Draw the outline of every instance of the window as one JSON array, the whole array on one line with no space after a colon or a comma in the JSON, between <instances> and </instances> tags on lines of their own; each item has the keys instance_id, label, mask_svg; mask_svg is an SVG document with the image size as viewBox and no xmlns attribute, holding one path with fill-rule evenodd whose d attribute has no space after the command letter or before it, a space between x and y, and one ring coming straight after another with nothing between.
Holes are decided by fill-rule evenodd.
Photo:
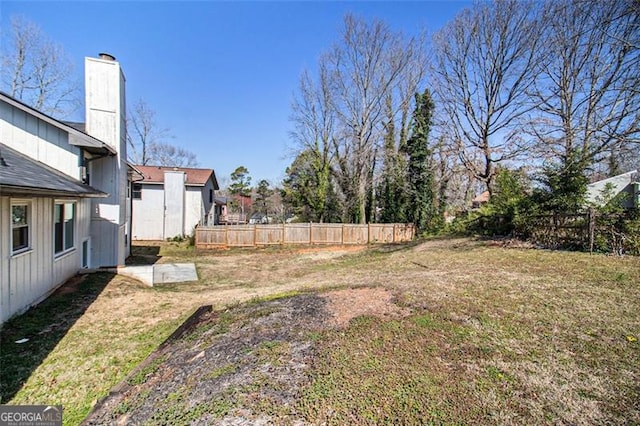
<instances>
[{"instance_id":1,"label":"window","mask_svg":"<svg viewBox=\"0 0 640 426\"><path fill-rule=\"evenodd\" d=\"M11 206L12 246L12 252L15 254L29 249L29 208L28 204L15 204Z\"/></svg>"},{"instance_id":2,"label":"window","mask_svg":"<svg viewBox=\"0 0 640 426\"><path fill-rule=\"evenodd\" d=\"M213 203L213 189L209 189L209 203Z\"/></svg>"},{"instance_id":3,"label":"window","mask_svg":"<svg viewBox=\"0 0 640 426\"><path fill-rule=\"evenodd\" d=\"M141 199L142 197L142 184L137 183L133 183L132 186L132 198L135 199Z\"/></svg>"},{"instance_id":4,"label":"window","mask_svg":"<svg viewBox=\"0 0 640 426\"><path fill-rule=\"evenodd\" d=\"M74 235L75 213L75 203L56 203L54 209L54 251L57 255L74 247Z\"/></svg>"}]
</instances>

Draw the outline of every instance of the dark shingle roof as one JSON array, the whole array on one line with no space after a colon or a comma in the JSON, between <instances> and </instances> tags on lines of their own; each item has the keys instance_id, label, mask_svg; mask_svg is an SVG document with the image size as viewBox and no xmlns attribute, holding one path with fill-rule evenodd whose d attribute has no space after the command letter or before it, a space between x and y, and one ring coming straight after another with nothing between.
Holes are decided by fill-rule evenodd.
<instances>
[{"instance_id":1,"label":"dark shingle roof","mask_svg":"<svg viewBox=\"0 0 640 426\"><path fill-rule=\"evenodd\" d=\"M3 144L0 144L0 195L13 195L32 196L36 195L49 196L101 197L108 195L58 171L43 163L39 162L16 151Z\"/></svg>"}]
</instances>

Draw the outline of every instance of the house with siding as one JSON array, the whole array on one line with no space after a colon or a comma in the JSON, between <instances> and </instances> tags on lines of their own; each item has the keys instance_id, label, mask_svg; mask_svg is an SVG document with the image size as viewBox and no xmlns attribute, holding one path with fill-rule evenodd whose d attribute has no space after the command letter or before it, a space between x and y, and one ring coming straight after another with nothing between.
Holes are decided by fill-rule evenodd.
<instances>
[{"instance_id":1,"label":"house with siding","mask_svg":"<svg viewBox=\"0 0 640 426\"><path fill-rule=\"evenodd\" d=\"M0 323L38 303L81 269L123 265L130 252L130 201L127 197L128 184L133 172L126 161L125 77L118 62L109 54L101 54L99 58L85 58L86 123L79 127L57 120L5 94L0 92Z\"/></svg>"},{"instance_id":2,"label":"house with siding","mask_svg":"<svg viewBox=\"0 0 640 426\"><path fill-rule=\"evenodd\" d=\"M218 183L213 169L148 166L134 166L143 176L132 184L132 235L134 240L162 240L193 235L195 225L216 225L220 216L220 204L216 202L215 191L219 189Z\"/></svg>"},{"instance_id":3,"label":"house with siding","mask_svg":"<svg viewBox=\"0 0 640 426\"><path fill-rule=\"evenodd\" d=\"M590 204L597 206L603 206L614 197L618 196L622 197L621 205L625 208L640 208L640 174L637 169L628 172L594 182L587 186L586 201Z\"/></svg>"}]
</instances>

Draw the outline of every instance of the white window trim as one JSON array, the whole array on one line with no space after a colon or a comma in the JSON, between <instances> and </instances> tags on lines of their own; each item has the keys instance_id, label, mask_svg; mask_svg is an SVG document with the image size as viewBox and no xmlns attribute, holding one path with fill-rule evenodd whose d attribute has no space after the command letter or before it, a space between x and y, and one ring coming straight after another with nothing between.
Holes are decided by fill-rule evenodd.
<instances>
[{"instance_id":1,"label":"white window trim","mask_svg":"<svg viewBox=\"0 0 640 426\"><path fill-rule=\"evenodd\" d=\"M58 259L63 257L77 250L77 219L78 205L77 200L54 200L54 207L52 220L53 230L52 243L53 247L54 259ZM59 252L55 252L55 206L59 204L74 204L73 229L73 243L72 247L63 250ZM63 247L64 245L65 235L63 234ZM63 227L63 231L64 233L64 225Z\"/></svg>"},{"instance_id":2,"label":"white window trim","mask_svg":"<svg viewBox=\"0 0 640 426\"><path fill-rule=\"evenodd\" d=\"M13 257L22 255L33 251L32 244L32 203L30 200L22 199L11 199L10 204L10 212L9 210L10 218L9 220L10 224L10 243L9 247L11 251L11 256ZM12 210L14 206L27 206L27 229L28 237L27 246L14 251L13 248L13 220L11 216Z\"/></svg>"}]
</instances>

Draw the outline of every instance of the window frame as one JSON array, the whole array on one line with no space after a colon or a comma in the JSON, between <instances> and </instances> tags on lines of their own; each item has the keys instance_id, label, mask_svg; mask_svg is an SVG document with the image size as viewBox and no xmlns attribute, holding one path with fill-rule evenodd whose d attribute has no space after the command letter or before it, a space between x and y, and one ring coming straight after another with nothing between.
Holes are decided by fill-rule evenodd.
<instances>
[{"instance_id":1,"label":"window frame","mask_svg":"<svg viewBox=\"0 0 640 426\"><path fill-rule=\"evenodd\" d=\"M53 212L53 236L52 240L54 257L59 257L76 249L77 223L77 203L75 200L71 201L67 200L55 200ZM67 221L65 221L66 210L68 205L72 206L71 229L70 246L67 245L69 241L68 234ZM57 222L56 217L56 211L58 206L62 206L62 208L60 216L62 220L61 222ZM58 244L58 228L62 232L60 241L63 247L58 251L57 242Z\"/></svg>"},{"instance_id":2,"label":"window frame","mask_svg":"<svg viewBox=\"0 0 640 426\"><path fill-rule=\"evenodd\" d=\"M134 199L138 199L138 200L142 199L142 184L140 183L132 182L131 189L131 198Z\"/></svg>"},{"instance_id":3,"label":"window frame","mask_svg":"<svg viewBox=\"0 0 640 426\"><path fill-rule=\"evenodd\" d=\"M32 222L31 218L32 206L31 202L26 200L11 200L10 207L10 221L11 235L10 239L11 255L14 256L28 252L32 250L32 231L31 233ZM14 249L14 229L26 229L26 245ZM25 206L25 221L26 223L19 226L14 226L13 211L14 207L20 207Z\"/></svg>"}]
</instances>

